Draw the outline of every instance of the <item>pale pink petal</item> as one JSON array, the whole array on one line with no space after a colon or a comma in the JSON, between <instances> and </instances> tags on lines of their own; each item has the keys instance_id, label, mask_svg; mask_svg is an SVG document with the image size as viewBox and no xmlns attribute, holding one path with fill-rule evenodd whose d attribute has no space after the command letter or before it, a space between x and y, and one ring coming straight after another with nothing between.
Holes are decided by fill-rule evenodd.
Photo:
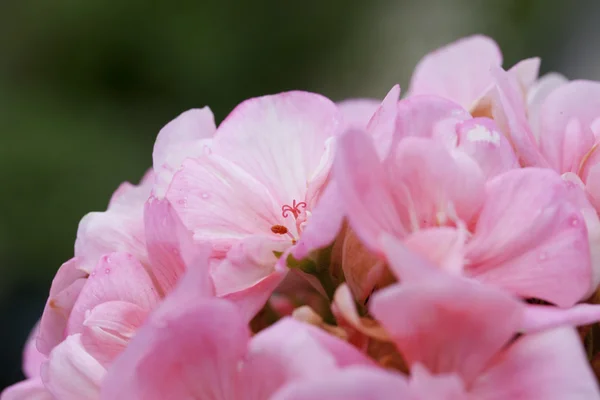
<instances>
[{"instance_id":1,"label":"pale pink petal","mask_svg":"<svg viewBox=\"0 0 600 400\"><path fill-rule=\"evenodd\" d=\"M44 383L49 392L58 399L65 400L97 400L100 393L100 385L107 371L90 355L86 352L81 343L80 334L69 336L59 345L53 349L49 356L48 361L42 366L41 375Z\"/></svg>"},{"instance_id":2,"label":"pale pink petal","mask_svg":"<svg viewBox=\"0 0 600 400\"><path fill-rule=\"evenodd\" d=\"M153 152L153 168L156 176L156 180L153 189L154 195L160 197L164 195L174 174L185 159L203 154L206 140L212 137L216 130L213 114L208 107L194 109L184 112L161 129L156 139Z\"/></svg>"},{"instance_id":3,"label":"pale pink petal","mask_svg":"<svg viewBox=\"0 0 600 400\"><path fill-rule=\"evenodd\" d=\"M275 240L292 240L286 235L279 235L271 231L271 227L276 224L286 225L289 232L296 233L295 221L291 218L286 219L282 217L281 204L277 203L266 188L246 171L233 163L213 153L197 159L189 159L184 162L181 170L175 175L166 196L187 228L193 231L195 239L201 241L221 240L230 246L238 240L255 234L270 235Z\"/></svg>"},{"instance_id":4,"label":"pale pink petal","mask_svg":"<svg viewBox=\"0 0 600 400\"><path fill-rule=\"evenodd\" d=\"M580 300L589 291L592 280L592 271L586 225L578 206L572 203L566 186L558 174L548 169L527 168L508 171L487 183L487 199L479 217L472 239L468 244L466 257L469 261L466 273L485 283L497 286L526 298L538 298L563 307L568 307Z\"/></svg>"},{"instance_id":5,"label":"pale pink petal","mask_svg":"<svg viewBox=\"0 0 600 400\"><path fill-rule=\"evenodd\" d=\"M583 158L592 147L596 140L591 128L593 122L600 117L600 83L588 81L573 81L557 88L550 93L542 104L539 117L540 129L540 148L551 166L560 172L577 172Z\"/></svg>"},{"instance_id":6,"label":"pale pink petal","mask_svg":"<svg viewBox=\"0 0 600 400\"><path fill-rule=\"evenodd\" d=\"M138 332L125 351L113 364L102 385L101 400L137 399L152 400L175 399L182 400L202 398L213 399L233 399L240 398L243 389L238 384L238 365L246 352L249 336L248 328L234 306L223 300L210 299L200 300L193 303L181 304L182 312L169 318L165 315L156 322L152 317Z\"/></svg>"},{"instance_id":7,"label":"pale pink petal","mask_svg":"<svg viewBox=\"0 0 600 400\"><path fill-rule=\"evenodd\" d=\"M73 258L62 265L57 272L53 280L48 300L41 318L39 332L36 345L39 351L46 355L65 338L67 323L74 305L88 277L88 273L80 269L78 258Z\"/></svg>"},{"instance_id":8,"label":"pale pink petal","mask_svg":"<svg viewBox=\"0 0 600 400\"><path fill-rule=\"evenodd\" d=\"M212 260L211 273L214 282L216 293L219 297L246 289L256 284L274 272L274 267L278 260L274 252L283 253L286 249L286 244L280 241L275 241L268 237L256 235L237 242L229 251L224 259L220 260Z\"/></svg>"},{"instance_id":9,"label":"pale pink petal","mask_svg":"<svg viewBox=\"0 0 600 400\"><path fill-rule=\"evenodd\" d=\"M458 228L443 227L439 228L431 228L418 231L408 236L405 241L405 246L409 249L418 253L432 263L451 273L460 275L463 271L464 265L464 252L465 244L468 232L463 228Z\"/></svg>"},{"instance_id":10,"label":"pale pink petal","mask_svg":"<svg viewBox=\"0 0 600 400\"><path fill-rule=\"evenodd\" d=\"M457 142L455 125L460 122L471 119L471 115L462 107L456 103L442 97L426 95L419 95L404 99L398 103L398 113L396 129L394 140L396 144L400 140L406 137L411 136L437 139L444 143L448 144L448 147L453 148Z\"/></svg>"},{"instance_id":11,"label":"pale pink petal","mask_svg":"<svg viewBox=\"0 0 600 400\"><path fill-rule=\"evenodd\" d=\"M536 57L520 61L511 68L508 73L516 77L517 82L518 82L524 96L528 94L529 89L535 84L538 78L541 59Z\"/></svg>"},{"instance_id":12,"label":"pale pink petal","mask_svg":"<svg viewBox=\"0 0 600 400\"><path fill-rule=\"evenodd\" d=\"M490 72L490 67L502 65L502 55L498 46L492 39L481 35L475 35L463 38L430 53L421 60L416 67L412 77L409 91L410 95L421 94L432 94L442 96L458 103L468 110L485 92L492 83Z\"/></svg>"},{"instance_id":13,"label":"pale pink petal","mask_svg":"<svg viewBox=\"0 0 600 400\"><path fill-rule=\"evenodd\" d=\"M252 286L223 296L223 297L236 305L241 315L249 322L267 302L275 290L283 280L288 272L287 268L283 269L276 269L268 275Z\"/></svg>"},{"instance_id":14,"label":"pale pink petal","mask_svg":"<svg viewBox=\"0 0 600 400\"><path fill-rule=\"evenodd\" d=\"M484 198L484 187L485 179L481 170L471 158L459 152L451 154L444 145L431 139L415 137L408 137L399 142L385 161L387 188L392 194L396 211L400 215L403 225L413 231L423 228L447 224L451 222L456 223L458 219L470 224L481 208ZM373 203L370 207L381 208L382 204ZM352 223L352 214L349 219Z\"/></svg>"},{"instance_id":15,"label":"pale pink petal","mask_svg":"<svg viewBox=\"0 0 600 400\"><path fill-rule=\"evenodd\" d=\"M74 306L68 322L68 333L70 334L82 332L87 313L99 304L110 301L123 301L133 303L146 310L152 310L159 301L159 295L150 277L141 263L126 253L112 253L102 257L95 269L87 280Z\"/></svg>"},{"instance_id":16,"label":"pale pink petal","mask_svg":"<svg viewBox=\"0 0 600 400\"><path fill-rule=\"evenodd\" d=\"M571 328L561 328L533 335L522 336L497 358L491 367L475 381L471 391L473 398L484 400L496 400L513 399L517 400L542 399L554 400L573 399L600 399L600 394L596 380L589 366L577 333Z\"/></svg>"},{"instance_id":17,"label":"pale pink petal","mask_svg":"<svg viewBox=\"0 0 600 400\"><path fill-rule=\"evenodd\" d=\"M155 179L154 173L152 169L148 169L137 186L128 182L123 182L114 192L111 197L108 208L119 207L123 206L124 207L142 204L147 199L149 191L153 184Z\"/></svg>"},{"instance_id":18,"label":"pale pink petal","mask_svg":"<svg viewBox=\"0 0 600 400\"><path fill-rule=\"evenodd\" d=\"M332 181L327 185L313 210L310 218L303 230L300 239L292 249L292 255L299 260L305 258L312 251L326 247L332 243L342 228L344 217L344 212L342 206L343 200L339 193L336 181Z\"/></svg>"},{"instance_id":19,"label":"pale pink petal","mask_svg":"<svg viewBox=\"0 0 600 400\"><path fill-rule=\"evenodd\" d=\"M142 262L147 262L147 257L143 218L144 203L148 199L152 185L152 178L143 182L138 186L130 188L127 192L121 195L117 199L112 201L107 210L103 212L92 212L83 217L79 224L75 246L75 256L80 259L80 268L89 273L91 272L102 255L113 252L129 252Z\"/></svg>"},{"instance_id":20,"label":"pale pink petal","mask_svg":"<svg viewBox=\"0 0 600 400\"><path fill-rule=\"evenodd\" d=\"M411 369L411 377L409 382L409 386L416 399L457 400L466 400L470 398L466 392L461 378L455 374L442 374L432 375L425 367L417 362Z\"/></svg>"},{"instance_id":21,"label":"pale pink petal","mask_svg":"<svg viewBox=\"0 0 600 400\"><path fill-rule=\"evenodd\" d=\"M4 389L0 394L0 400L55 400L51 393L46 389L39 377L37 378L28 379L17 383Z\"/></svg>"},{"instance_id":22,"label":"pale pink petal","mask_svg":"<svg viewBox=\"0 0 600 400\"><path fill-rule=\"evenodd\" d=\"M426 280L407 281L379 291L373 295L370 304L370 309L373 314L385 327L406 361L411 365L417 362L422 364L433 373L458 373L467 384L481 372L493 355L505 345L519 328L522 316L522 304L504 292L457 277L453 277L440 271L436 274L430 273ZM419 264L402 267L415 269L420 268ZM391 254L390 263L396 262Z\"/></svg>"},{"instance_id":23,"label":"pale pink petal","mask_svg":"<svg viewBox=\"0 0 600 400\"><path fill-rule=\"evenodd\" d=\"M214 152L232 160L241 168L267 188L280 205L291 204L293 200L304 201L307 186L315 171L322 162L326 141L341 129L342 117L335 104L323 96L306 92L293 91L248 100L238 105L220 125L215 136Z\"/></svg>"},{"instance_id":24,"label":"pale pink petal","mask_svg":"<svg viewBox=\"0 0 600 400\"><path fill-rule=\"evenodd\" d=\"M183 224L168 200L151 197L146 203L144 215L146 239L150 264L150 272L162 294L169 293L183 274L186 268L186 260L191 261L196 250L193 243L192 234Z\"/></svg>"},{"instance_id":25,"label":"pale pink petal","mask_svg":"<svg viewBox=\"0 0 600 400\"><path fill-rule=\"evenodd\" d=\"M83 332L81 336L81 341L86 351L106 368L126 347L138 328L142 325L149 312L136 304L122 301L109 301L96 306L86 315Z\"/></svg>"},{"instance_id":26,"label":"pale pink petal","mask_svg":"<svg viewBox=\"0 0 600 400\"><path fill-rule=\"evenodd\" d=\"M531 87L528 92L527 99L528 118L534 135L539 142L540 136L540 110L543 103L550 93L559 87L567 83L569 80L562 75L557 73L548 73L536 81Z\"/></svg>"},{"instance_id":27,"label":"pale pink petal","mask_svg":"<svg viewBox=\"0 0 600 400\"><path fill-rule=\"evenodd\" d=\"M380 244L387 261L389 268L400 282L422 283L439 278L439 268L434 265L424 254L410 250L406 244L410 244L418 248L420 247L420 241L417 237L416 243L406 243L390 235L384 234L380 239ZM438 234L433 235L438 236Z\"/></svg>"},{"instance_id":28,"label":"pale pink petal","mask_svg":"<svg viewBox=\"0 0 600 400\"><path fill-rule=\"evenodd\" d=\"M34 378L39 377L41 364L48 358L38 350L35 343L39 333L39 321L32 330L28 338L23 351L23 371L26 378Z\"/></svg>"},{"instance_id":29,"label":"pale pink petal","mask_svg":"<svg viewBox=\"0 0 600 400\"><path fill-rule=\"evenodd\" d=\"M487 99L485 100L491 102L491 113L495 121L503 132L507 137L514 149L521 165L530 166L546 167L548 163L542 155L539 149L527 119L527 111L523 95L516 77L498 67L491 69L494 79L495 87L486 95Z\"/></svg>"},{"instance_id":30,"label":"pale pink petal","mask_svg":"<svg viewBox=\"0 0 600 400\"><path fill-rule=\"evenodd\" d=\"M529 305L524 309L523 321L520 331L527 333L534 333L554 328L567 326L571 327L582 326L592 324L600 321L600 305L594 304L577 304L566 309L551 306Z\"/></svg>"},{"instance_id":31,"label":"pale pink petal","mask_svg":"<svg viewBox=\"0 0 600 400\"><path fill-rule=\"evenodd\" d=\"M340 138L338 151L334 167L334 179L337 183L343 201L344 210L354 230L367 246L376 251L378 247L377 238L381 232L389 232L401 237L406 235L406 231L394 206L392 197L387 186L387 181L384 170L370 138L363 133L356 131L349 131Z\"/></svg>"},{"instance_id":32,"label":"pale pink petal","mask_svg":"<svg viewBox=\"0 0 600 400\"><path fill-rule=\"evenodd\" d=\"M353 367L315 379L295 382L286 386L274 395L273 400L311 400L315 399L324 400L374 400L419 399L410 396L405 377L399 374L380 369L360 367Z\"/></svg>"},{"instance_id":33,"label":"pale pink petal","mask_svg":"<svg viewBox=\"0 0 600 400\"><path fill-rule=\"evenodd\" d=\"M373 99L349 99L336 103L342 115L346 129L350 129L365 130L375 111L379 108L380 104L379 100Z\"/></svg>"},{"instance_id":34,"label":"pale pink petal","mask_svg":"<svg viewBox=\"0 0 600 400\"><path fill-rule=\"evenodd\" d=\"M375 147L380 158L384 158L389 151L394 133L396 129L396 122L398 110L398 104L400 93L400 85L395 85L388 93L369 121L367 126L366 131L373 139ZM363 129L356 129L362 131Z\"/></svg>"},{"instance_id":35,"label":"pale pink petal","mask_svg":"<svg viewBox=\"0 0 600 400\"><path fill-rule=\"evenodd\" d=\"M316 340L312 336L308 325L286 318L256 335L251 340L241 369L240 384L244 389L244 398L260 400L268 398L287 382L302 379L317 378L331 374L338 368L335 358ZM351 345L346 344L348 351L357 352Z\"/></svg>"},{"instance_id":36,"label":"pale pink petal","mask_svg":"<svg viewBox=\"0 0 600 400\"><path fill-rule=\"evenodd\" d=\"M481 168L487 179L492 178L503 172L520 167L517 158L510 144L492 119L484 118L476 118L459 123L456 128L458 136L458 149L467 154L475 160Z\"/></svg>"}]
</instances>

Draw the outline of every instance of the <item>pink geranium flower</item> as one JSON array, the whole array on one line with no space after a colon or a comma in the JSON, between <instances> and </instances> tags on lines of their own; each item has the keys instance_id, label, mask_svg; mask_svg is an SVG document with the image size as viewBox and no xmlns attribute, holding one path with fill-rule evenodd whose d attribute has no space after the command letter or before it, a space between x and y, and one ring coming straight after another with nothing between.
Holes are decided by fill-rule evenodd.
<instances>
[{"instance_id":1,"label":"pink geranium flower","mask_svg":"<svg viewBox=\"0 0 600 400\"><path fill-rule=\"evenodd\" d=\"M511 169L486 182L482 169L464 151L452 151L440 141L418 137L406 137L402 131L397 132L389 154L381 161L370 137L355 130L341 137L334 177L345 202L347 216L354 231L373 252L381 254L380 238L384 233L402 239L412 248L425 254L442 267L455 273L461 273L508 290L521 296L539 298L561 306L571 306L593 290L591 258L586 225L579 205L559 176L547 169ZM360 288L369 292L373 286Z\"/></svg>"},{"instance_id":2,"label":"pink geranium flower","mask_svg":"<svg viewBox=\"0 0 600 400\"><path fill-rule=\"evenodd\" d=\"M282 278L284 273L275 269L277 259L274 253L294 248L294 254L300 258L332 241L341 225L341 214L337 210L335 194L328 195L324 193L332 160L335 136L341 127L342 121L337 107L327 99L314 93L291 92L251 99L238 106L219 126L210 145L202 155L187 159L175 175L166 195L187 228L193 232L195 243L209 243L212 247L212 272L218 297L246 291L263 294L262 304ZM310 227L314 220L321 221L317 226ZM326 211L318 212L319 203Z\"/></svg>"}]
</instances>

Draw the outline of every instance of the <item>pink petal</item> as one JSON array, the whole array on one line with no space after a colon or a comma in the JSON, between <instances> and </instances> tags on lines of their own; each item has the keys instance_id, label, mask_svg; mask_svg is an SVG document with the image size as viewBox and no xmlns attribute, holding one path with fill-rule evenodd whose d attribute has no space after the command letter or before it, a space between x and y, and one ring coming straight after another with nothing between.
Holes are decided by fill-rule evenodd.
<instances>
[{"instance_id":1,"label":"pink petal","mask_svg":"<svg viewBox=\"0 0 600 400\"><path fill-rule=\"evenodd\" d=\"M492 356L504 346L518 329L522 319L522 305L510 296L498 290L440 272L433 273L434 268L425 264L427 276L420 280L414 272L408 280L401 278L403 283L381 290L372 296L370 309L373 314L385 327L407 362L411 365L417 362L422 364L434 374L445 373L458 373L467 384L481 372ZM416 270L420 268L418 263L403 268ZM389 260L391 264L395 263L394 254L389 254Z\"/></svg>"},{"instance_id":2,"label":"pink petal","mask_svg":"<svg viewBox=\"0 0 600 400\"><path fill-rule=\"evenodd\" d=\"M430 374L425 367L417 363L411 369L411 378L409 384L411 391L417 399L421 399L458 400L462 399L467 400L469 397L465 390L464 385L460 377L455 374L442 374L434 375Z\"/></svg>"},{"instance_id":3,"label":"pink petal","mask_svg":"<svg viewBox=\"0 0 600 400\"><path fill-rule=\"evenodd\" d=\"M375 147L379 155L382 159L386 156L389 151L394 133L396 129L396 124L398 109L398 104L400 93L400 85L395 85L388 93L369 121L367 126L366 131L373 139ZM362 131L365 129L356 129Z\"/></svg>"},{"instance_id":4,"label":"pink petal","mask_svg":"<svg viewBox=\"0 0 600 400\"><path fill-rule=\"evenodd\" d=\"M399 399L411 399L406 381L403 375L392 373L382 369L359 367L353 367L316 379L300 381L288 385L275 394L272 400L311 400L315 399L324 400L376 400Z\"/></svg>"},{"instance_id":5,"label":"pink petal","mask_svg":"<svg viewBox=\"0 0 600 400\"><path fill-rule=\"evenodd\" d=\"M54 400L54 397L47 391L40 378L36 378L28 379L17 383L4 389L0 394L0 400Z\"/></svg>"},{"instance_id":6,"label":"pink petal","mask_svg":"<svg viewBox=\"0 0 600 400\"><path fill-rule=\"evenodd\" d=\"M219 399L231 399L240 398L242 388L238 384L238 365L246 352L249 336L248 328L234 306L225 301L213 299L201 299L193 303L181 304L181 312L168 318L164 315L159 321L151 319L138 332L126 350L115 362L109 371L102 385L101 399L111 400L128 399L140 399L151 400L204 398Z\"/></svg>"},{"instance_id":7,"label":"pink petal","mask_svg":"<svg viewBox=\"0 0 600 400\"><path fill-rule=\"evenodd\" d=\"M458 140L458 149L466 153L476 161L488 180L502 173L515 168L519 168L518 160L510 144L492 119L485 118L476 118L462 122L457 125Z\"/></svg>"},{"instance_id":8,"label":"pink petal","mask_svg":"<svg viewBox=\"0 0 600 400\"><path fill-rule=\"evenodd\" d=\"M387 188L392 194L397 211L406 227L412 231L422 228L442 225L459 220L469 224L478 213L482 205L484 194L484 177L482 171L473 160L461 153L451 154L442 144L431 139L411 137L402 140L385 161L387 180ZM382 205L377 203L378 209Z\"/></svg>"},{"instance_id":9,"label":"pink petal","mask_svg":"<svg viewBox=\"0 0 600 400\"><path fill-rule=\"evenodd\" d=\"M186 158L195 157L204 153L204 145L207 139L211 138L216 130L213 114L208 107L194 109L184 112L161 129L156 139L153 152L153 166L156 178L152 193L158 197L163 196L167 189L174 174Z\"/></svg>"},{"instance_id":10,"label":"pink petal","mask_svg":"<svg viewBox=\"0 0 600 400\"><path fill-rule=\"evenodd\" d=\"M344 200L345 212L355 232L367 246L376 251L378 247L377 238L381 232L390 232L401 237L406 235L406 231L394 206L393 199L389 190L385 172L370 138L363 133L356 131L349 131L340 138L339 147L334 166L334 179L337 183L341 196Z\"/></svg>"},{"instance_id":11,"label":"pink petal","mask_svg":"<svg viewBox=\"0 0 600 400\"><path fill-rule=\"evenodd\" d=\"M118 201L113 201L106 212L92 212L83 217L79 224L75 246L75 254L80 260L80 268L89 273L93 270L102 255L113 252L129 252L142 262L147 262L147 256L144 232L143 217L143 206L150 193L151 182L142 184L128 191L126 195L120 196Z\"/></svg>"},{"instance_id":12,"label":"pink petal","mask_svg":"<svg viewBox=\"0 0 600 400\"><path fill-rule=\"evenodd\" d=\"M109 301L98 305L89 312L85 319L83 332L81 337L81 341L87 352L97 360L106 368L126 347L138 328L142 325L148 314L148 311L135 304L122 301Z\"/></svg>"},{"instance_id":13,"label":"pink petal","mask_svg":"<svg viewBox=\"0 0 600 400\"><path fill-rule=\"evenodd\" d=\"M396 143L404 137L410 136L439 139L443 142L448 144L450 148L456 146L456 133L455 126L457 123L471 119L471 115L466 110L456 103L441 97L428 95L418 95L404 99L398 103L398 113L396 129L394 139Z\"/></svg>"},{"instance_id":14,"label":"pink petal","mask_svg":"<svg viewBox=\"0 0 600 400\"><path fill-rule=\"evenodd\" d=\"M588 172L587 179L586 188L589 195L590 199L596 210L600 210L600 164L597 164L589 169L589 174Z\"/></svg>"},{"instance_id":15,"label":"pink petal","mask_svg":"<svg viewBox=\"0 0 600 400\"><path fill-rule=\"evenodd\" d=\"M62 265L57 272L53 280L48 301L45 306L40 322L40 326L36 346L40 352L47 355L57 345L65 338L66 332L67 322L76 301L88 277L88 273L80 269L78 258L73 258Z\"/></svg>"},{"instance_id":16,"label":"pink petal","mask_svg":"<svg viewBox=\"0 0 600 400\"><path fill-rule=\"evenodd\" d=\"M248 347L248 352L244 360L240 378L247 394L244 398L260 400L268 398L287 382L302 379L317 378L331 374L337 369L336 359L312 337L308 325L286 318L256 335L251 340ZM348 351L359 353L351 346L346 344Z\"/></svg>"},{"instance_id":17,"label":"pink petal","mask_svg":"<svg viewBox=\"0 0 600 400\"><path fill-rule=\"evenodd\" d=\"M282 236L272 232L271 227L276 224L287 224L281 214L282 204L278 203L265 187L246 171L222 157L212 154L196 159L185 161L181 170L175 175L166 196L186 227L194 232L194 239L202 241L222 240L230 246L238 240L254 234L270 235L276 240L284 240ZM290 232L296 232L295 222L289 221L287 227Z\"/></svg>"},{"instance_id":18,"label":"pink petal","mask_svg":"<svg viewBox=\"0 0 600 400\"><path fill-rule=\"evenodd\" d=\"M380 105L379 101L375 99L349 99L336 103L343 117L346 129L350 129L365 130L371 118Z\"/></svg>"},{"instance_id":19,"label":"pink petal","mask_svg":"<svg viewBox=\"0 0 600 400\"><path fill-rule=\"evenodd\" d=\"M580 300L590 289L592 274L586 225L579 208L571 202L567 188L557 174L547 169L528 168L509 171L488 182L487 189L487 200L481 212L472 239L467 246L468 274L485 283L495 285L525 298L538 298L563 307L568 307Z\"/></svg>"},{"instance_id":20,"label":"pink petal","mask_svg":"<svg viewBox=\"0 0 600 400\"><path fill-rule=\"evenodd\" d=\"M577 172L583 158L595 143L595 138L591 128L593 122L600 117L600 83L588 81L573 81L557 88L548 95L541 107L540 114L540 148L552 167L561 172Z\"/></svg>"},{"instance_id":21,"label":"pink petal","mask_svg":"<svg viewBox=\"0 0 600 400\"><path fill-rule=\"evenodd\" d=\"M169 201L165 199L161 200L151 197L146 204L144 213L146 240L150 264L150 271L161 293L165 294L170 292L184 272L186 267L186 259L190 262L196 251L193 243L192 234L182 223Z\"/></svg>"},{"instance_id":22,"label":"pink petal","mask_svg":"<svg viewBox=\"0 0 600 400\"><path fill-rule=\"evenodd\" d=\"M23 355L23 369L24 375L28 378L34 378L39 377L40 373L40 368L41 364L45 361L47 357L43 354L39 352L36 346L36 340L39 333L39 321L34 327L31 332L28 338L24 348Z\"/></svg>"},{"instance_id":23,"label":"pink petal","mask_svg":"<svg viewBox=\"0 0 600 400\"><path fill-rule=\"evenodd\" d=\"M451 273L460 275L463 271L464 265L464 251L465 243L468 232L463 228L456 228L442 227L440 228L431 228L418 231L412 234L406 238L405 243L406 247L411 250L418 253L432 263Z\"/></svg>"},{"instance_id":24,"label":"pink petal","mask_svg":"<svg viewBox=\"0 0 600 400\"><path fill-rule=\"evenodd\" d=\"M502 55L498 46L492 39L481 35L475 35L462 39L438 49L424 57L417 65L412 77L409 91L410 95L423 94L432 94L444 97L460 104L464 108L469 109L485 92L492 83L490 72L491 66L502 66Z\"/></svg>"},{"instance_id":25,"label":"pink petal","mask_svg":"<svg viewBox=\"0 0 600 400\"><path fill-rule=\"evenodd\" d=\"M592 324L600 321L600 305L592 304L577 304L567 309L562 309L557 307L551 306L528 305L524 310L523 322L520 331L527 333L533 333L565 326L574 327Z\"/></svg>"},{"instance_id":26,"label":"pink petal","mask_svg":"<svg viewBox=\"0 0 600 400\"><path fill-rule=\"evenodd\" d=\"M524 399L546 399L550 400L577 399L599 399L600 395L596 380L589 366L578 336L572 328L563 328L532 335L522 336L495 360L494 364L475 382L471 391L473 398L485 400Z\"/></svg>"},{"instance_id":27,"label":"pink petal","mask_svg":"<svg viewBox=\"0 0 600 400\"><path fill-rule=\"evenodd\" d=\"M541 62L541 58L535 57L520 61L511 68L508 72L514 76L515 76L518 83L524 95L526 95L531 87L535 84L539 74L539 70Z\"/></svg>"},{"instance_id":28,"label":"pink petal","mask_svg":"<svg viewBox=\"0 0 600 400\"><path fill-rule=\"evenodd\" d=\"M557 73L548 73L536 81L530 88L527 97L527 102L528 116L532 131L537 140L539 141L540 135L540 111L543 103L552 91L567 83L569 80L562 75Z\"/></svg>"},{"instance_id":29,"label":"pink petal","mask_svg":"<svg viewBox=\"0 0 600 400\"><path fill-rule=\"evenodd\" d=\"M123 253L112 253L102 257L97 266L86 282L73 308L68 324L68 330L69 334L82 332L87 313L99 304L110 301L123 301L135 304L145 310L150 310L160 301L157 291L150 277L142 265L129 254Z\"/></svg>"},{"instance_id":30,"label":"pink petal","mask_svg":"<svg viewBox=\"0 0 600 400\"><path fill-rule=\"evenodd\" d=\"M154 183L155 177L153 170L149 168L146 172L138 185L131 184L130 182L123 182L114 192L111 197L108 208L132 206L136 204L143 204L148 196L148 192Z\"/></svg>"},{"instance_id":31,"label":"pink petal","mask_svg":"<svg viewBox=\"0 0 600 400\"><path fill-rule=\"evenodd\" d=\"M326 141L337 133L341 127L342 117L334 103L322 96L306 92L293 91L269 96L265 96L248 100L238 105L220 125L215 136L214 152L234 161L239 167L266 187L277 201L280 207L285 204L291 204L293 200L304 201L307 187L315 171L322 162Z\"/></svg>"},{"instance_id":32,"label":"pink petal","mask_svg":"<svg viewBox=\"0 0 600 400\"><path fill-rule=\"evenodd\" d=\"M98 400L100 385L106 371L96 360L85 351L81 343L79 334L68 336L62 343L51 351L48 362L43 364L41 372L43 382L48 390L55 398L63 400Z\"/></svg>"},{"instance_id":33,"label":"pink petal","mask_svg":"<svg viewBox=\"0 0 600 400\"><path fill-rule=\"evenodd\" d=\"M488 95L488 99L491 103L491 112L495 121L507 137L514 149L521 164L525 166L534 166L545 167L548 165L541 153L538 147L534 136L527 120L527 112L523 96L516 77L499 68L493 68L491 71L494 77L495 86Z\"/></svg>"}]
</instances>

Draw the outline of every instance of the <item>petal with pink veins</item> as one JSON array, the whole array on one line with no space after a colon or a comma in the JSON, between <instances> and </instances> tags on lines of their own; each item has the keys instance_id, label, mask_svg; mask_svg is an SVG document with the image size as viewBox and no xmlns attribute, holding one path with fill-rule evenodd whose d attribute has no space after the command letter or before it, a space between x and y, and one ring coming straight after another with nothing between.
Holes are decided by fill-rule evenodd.
<instances>
[{"instance_id":1,"label":"petal with pink veins","mask_svg":"<svg viewBox=\"0 0 600 400\"><path fill-rule=\"evenodd\" d=\"M277 201L280 207L295 200L304 202L308 184L315 171L323 162L322 157L326 149L326 141L341 130L342 118L335 104L323 96L306 92L293 91L274 95L261 97L248 100L238 105L220 125L214 138L214 152L230 159L248 174L265 186ZM237 196L245 197L240 192Z\"/></svg>"},{"instance_id":2,"label":"petal with pink veins","mask_svg":"<svg viewBox=\"0 0 600 400\"><path fill-rule=\"evenodd\" d=\"M467 262L466 273L482 282L500 287L525 298L535 298L544 300L562 307L569 307L580 300L589 292L592 281L592 272L586 224L578 206L572 202L566 186L557 174L547 169L526 168L509 171L487 182L487 199L477 222L472 239L467 245L466 254Z\"/></svg>"},{"instance_id":3,"label":"petal with pink veins","mask_svg":"<svg viewBox=\"0 0 600 400\"><path fill-rule=\"evenodd\" d=\"M398 105L400 93L400 85L395 85L388 93L367 124L366 131L373 139L377 152L382 159L386 156L389 151L396 128L396 124L398 111ZM357 130L364 131L364 129L355 129Z\"/></svg>"},{"instance_id":4,"label":"petal with pink veins","mask_svg":"<svg viewBox=\"0 0 600 400\"><path fill-rule=\"evenodd\" d=\"M543 103L552 91L567 83L569 80L562 75L557 73L548 73L537 80L530 88L527 95L527 103L528 117L532 131L536 139L539 141L540 135L540 110Z\"/></svg>"}]
</instances>

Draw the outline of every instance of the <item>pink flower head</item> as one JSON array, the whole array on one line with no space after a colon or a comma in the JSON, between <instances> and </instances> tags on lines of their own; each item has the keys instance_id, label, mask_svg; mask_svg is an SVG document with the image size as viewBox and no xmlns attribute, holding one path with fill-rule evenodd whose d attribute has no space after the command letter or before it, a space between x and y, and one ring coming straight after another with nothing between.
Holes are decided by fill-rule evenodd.
<instances>
[{"instance_id":1,"label":"pink flower head","mask_svg":"<svg viewBox=\"0 0 600 400\"><path fill-rule=\"evenodd\" d=\"M341 136L334 178L345 201L347 217L354 231L372 251L381 254L380 238L383 233L405 240L415 250L425 252L444 268L469 275L526 297L534 297L564 306L574 305L592 290L592 273L587 231L579 205L574 202L570 192L558 175L548 170L536 169L511 169L494 177L486 183L482 170L467 152L449 149L442 142L420 137L398 137L403 131L398 131L388 156L380 161L370 137L355 131ZM437 251L429 250L435 244Z\"/></svg>"},{"instance_id":2,"label":"pink flower head","mask_svg":"<svg viewBox=\"0 0 600 400\"><path fill-rule=\"evenodd\" d=\"M271 279L273 288L281 279L282 274L274 269L277 259L273 252L282 252L295 246L295 255L301 258L313 249L325 246L334 238L341 224L341 213L337 212L337 198L334 193L327 195L324 190L332 160L334 137L340 127L341 118L335 104L320 95L302 92L291 92L252 99L239 105L219 126L208 152L184 162L179 172L174 177L166 196L198 243L209 243L213 249L213 263L212 272L217 294L222 296L252 289L266 279ZM315 219L323 222L319 228L309 228ZM318 212L318 203L323 204L330 212ZM268 296L268 291L260 290Z\"/></svg>"}]
</instances>

